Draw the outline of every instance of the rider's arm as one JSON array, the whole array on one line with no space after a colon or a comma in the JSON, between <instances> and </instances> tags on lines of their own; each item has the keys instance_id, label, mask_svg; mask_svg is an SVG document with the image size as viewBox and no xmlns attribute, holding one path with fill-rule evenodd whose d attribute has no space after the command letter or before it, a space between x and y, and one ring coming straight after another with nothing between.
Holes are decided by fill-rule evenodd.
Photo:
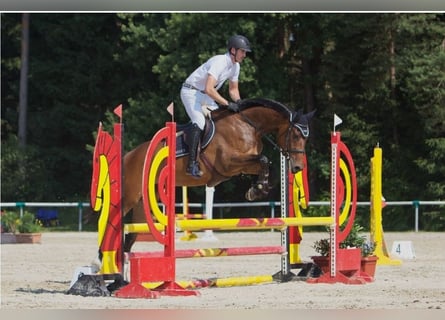
<instances>
[{"instance_id":1,"label":"rider's arm","mask_svg":"<svg viewBox=\"0 0 445 320\"><path fill-rule=\"evenodd\" d=\"M214 100L219 104L224 106L228 105L228 100L222 97L219 93L215 88L216 84L216 80L213 76L209 74L207 78L205 89L206 94Z\"/></svg>"},{"instance_id":2,"label":"rider's arm","mask_svg":"<svg viewBox=\"0 0 445 320\"><path fill-rule=\"evenodd\" d=\"M236 101L240 100L240 95L238 86L238 82L233 81L229 81L229 94L232 99L232 100L236 102Z\"/></svg>"}]
</instances>

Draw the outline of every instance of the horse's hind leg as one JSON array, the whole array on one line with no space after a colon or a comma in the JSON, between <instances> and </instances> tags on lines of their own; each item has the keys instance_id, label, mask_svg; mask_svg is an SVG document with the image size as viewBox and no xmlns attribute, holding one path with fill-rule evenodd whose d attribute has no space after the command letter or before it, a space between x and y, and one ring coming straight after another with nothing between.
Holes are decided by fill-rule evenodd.
<instances>
[{"instance_id":1,"label":"horse's hind leg","mask_svg":"<svg viewBox=\"0 0 445 320\"><path fill-rule=\"evenodd\" d=\"M267 157L262 154L259 159L261 170L257 180L256 184L251 187L246 193L245 196L248 201L254 201L266 197L270 190L269 185L269 161Z\"/></svg>"},{"instance_id":2,"label":"horse's hind leg","mask_svg":"<svg viewBox=\"0 0 445 320\"><path fill-rule=\"evenodd\" d=\"M145 214L143 208L142 201L140 200L137 205L126 214L124 219L124 223L140 223L145 222ZM137 233L127 233L124 238L123 249L123 253L127 253L131 252L132 247L136 241ZM128 281L129 277L129 268L128 259L124 259L123 272L124 276L124 280Z\"/></svg>"},{"instance_id":3,"label":"horse's hind leg","mask_svg":"<svg viewBox=\"0 0 445 320\"><path fill-rule=\"evenodd\" d=\"M128 233L124 235L123 252L125 253L130 252L132 247L134 244L136 240L137 234L132 233ZM131 223L135 220L133 218L134 214L134 211L132 208L127 214L124 219L124 223Z\"/></svg>"},{"instance_id":4,"label":"horse's hind leg","mask_svg":"<svg viewBox=\"0 0 445 320\"><path fill-rule=\"evenodd\" d=\"M140 200L134 208L125 216L124 223L142 223L146 222L145 214L144 212L142 200ZM135 242L137 237L137 233L129 233L125 235L124 242L123 251L126 252L130 252L132 247L133 246Z\"/></svg>"},{"instance_id":5,"label":"horse's hind leg","mask_svg":"<svg viewBox=\"0 0 445 320\"><path fill-rule=\"evenodd\" d=\"M133 233L129 233L125 235L124 240L124 246L123 248L125 253L130 252L132 247L136 240L137 236L137 234Z\"/></svg>"}]
</instances>

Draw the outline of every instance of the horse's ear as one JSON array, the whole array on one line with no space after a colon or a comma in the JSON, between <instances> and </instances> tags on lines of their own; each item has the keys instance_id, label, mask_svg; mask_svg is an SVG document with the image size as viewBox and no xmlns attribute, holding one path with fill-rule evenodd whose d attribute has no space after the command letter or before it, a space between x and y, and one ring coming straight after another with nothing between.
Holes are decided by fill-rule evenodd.
<instances>
[{"instance_id":1,"label":"horse's ear","mask_svg":"<svg viewBox=\"0 0 445 320\"><path fill-rule=\"evenodd\" d=\"M296 123L303 114L303 109L299 109L299 110L292 112L291 121L291 122Z\"/></svg>"},{"instance_id":2,"label":"horse's ear","mask_svg":"<svg viewBox=\"0 0 445 320\"><path fill-rule=\"evenodd\" d=\"M310 122L313 117L315 114L317 110L316 109L306 114L307 121Z\"/></svg>"},{"instance_id":3,"label":"horse's ear","mask_svg":"<svg viewBox=\"0 0 445 320\"><path fill-rule=\"evenodd\" d=\"M311 120L315 114L317 110L314 110L306 114L303 113L303 109L301 109L292 113L292 122L295 123L300 122L305 124L309 124Z\"/></svg>"}]
</instances>

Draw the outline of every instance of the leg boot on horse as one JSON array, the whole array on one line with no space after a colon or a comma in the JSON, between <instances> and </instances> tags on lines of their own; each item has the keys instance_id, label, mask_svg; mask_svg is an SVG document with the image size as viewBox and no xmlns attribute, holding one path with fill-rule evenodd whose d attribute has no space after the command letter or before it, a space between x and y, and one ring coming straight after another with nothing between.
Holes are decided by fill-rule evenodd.
<instances>
[{"instance_id":1,"label":"leg boot on horse","mask_svg":"<svg viewBox=\"0 0 445 320\"><path fill-rule=\"evenodd\" d=\"M189 143L189 158L188 165L186 169L186 174L188 175L192 175L193 177L200 178L203 174L204 173L200 170L199 165L197 160L198 148L202 131L198 126L197 124L193 124L193 127L191 131L191 135Z\"/></svg>"}]
</instances>

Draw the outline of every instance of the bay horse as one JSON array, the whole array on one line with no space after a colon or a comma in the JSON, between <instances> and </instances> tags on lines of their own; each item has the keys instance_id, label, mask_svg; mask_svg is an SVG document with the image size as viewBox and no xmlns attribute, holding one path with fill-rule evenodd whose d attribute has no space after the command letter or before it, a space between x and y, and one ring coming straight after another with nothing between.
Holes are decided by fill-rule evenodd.
<instances>
[{"instance_id":1,"label":"bay horse","mask_svg":"<svg viewBox=\"0 0 445 320\"><path fill-rule=\"evenodd\" d=\"M185 174L189 156L176 157L176 186L215 186L235 176L242 174L258 176L257 182L246 192L246 199L250 201L261 199L269 193L269 161L266 156L262 155L263 145L262 137L265 137L287 157L290 169L294 174L304 168L305 145L309 134L309 125L315 111L305 114L291 110L283 104L273 100L261 98L243 100L240 104L240 110L237 114L222 107L210 113L214 123L215 131L213 138L199 154L199 165L204 174L199 179ZM145 222L145 215L143 211L141 188L141 181L145 156L150 141L146 141L127 153L123 159L124 180L123 185L123 212L124 216L132 210L131 223ZM125 236L124 252L129 252L136 239L136 234L129 233ZM267 134L275 135L273 141Z\"/></svg>"}]
</instances>

